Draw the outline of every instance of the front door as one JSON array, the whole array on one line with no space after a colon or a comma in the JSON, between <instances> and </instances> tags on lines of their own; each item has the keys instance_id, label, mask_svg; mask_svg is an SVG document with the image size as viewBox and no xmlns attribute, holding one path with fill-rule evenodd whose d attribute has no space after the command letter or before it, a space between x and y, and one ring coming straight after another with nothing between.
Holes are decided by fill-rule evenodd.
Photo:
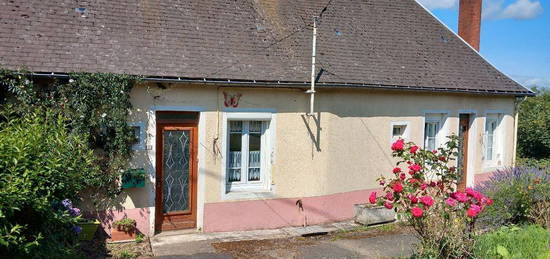
<instances>
[{"instance_id":1,"label":"front door","mask_svg":"<svg viewBox=\"0 0 550 259\"><path fill-rule=\"evenodd\" d=\"M459 146L457 164L458 171L461 176L460 180L458 184L458 189L463 191L466 187L467 179L468 144L468 140L470 124L470 114L459 114L459 135L458 133L459 140Z\"/></svg>"},{"instance_id":2,"label":"front door","mask_svg":"<svg viewBox=\"0 0 550 259\"><path fill-rule=\"evenodd\" d=\"M156 178L156 217L155 228L156 232L179 229L193 228L196 226L197 170L196 166L197 134L197 129L196 124L182 123L157 123Z\"/></svg>"}]
</instances>

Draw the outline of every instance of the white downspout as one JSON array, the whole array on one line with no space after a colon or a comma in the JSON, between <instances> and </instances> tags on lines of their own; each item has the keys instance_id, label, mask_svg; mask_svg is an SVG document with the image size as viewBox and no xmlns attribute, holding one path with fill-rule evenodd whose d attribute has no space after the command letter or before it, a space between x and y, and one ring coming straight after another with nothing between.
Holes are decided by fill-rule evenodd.
<instances>
[{"instance_id":1,"label":"white downspout","mask_svg":"<svg viewBox=\"0 0 550 259\"><path fill-rule=\"evenodd\" d=\"M311 81L311 88L305 92L309 94L310 94L310 110L308 114L308 115L313 116L314 116L314 110L315 88L315 75L316 53L316 47L317 25L317 17L313 17L313 29L312 50L312 60Z\"/></svg>"}]
</instances>

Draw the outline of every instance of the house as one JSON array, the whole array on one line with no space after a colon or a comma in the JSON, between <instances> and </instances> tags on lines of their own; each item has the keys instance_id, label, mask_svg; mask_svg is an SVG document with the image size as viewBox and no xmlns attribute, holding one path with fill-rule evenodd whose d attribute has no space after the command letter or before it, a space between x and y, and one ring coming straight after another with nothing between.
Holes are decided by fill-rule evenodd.
<instances>
[{"instance_id":1,"label":"house","mask_svg":"<svg viewBox=\"0 0 550 259\"><path fill-rule=\"evenodd\" d=\"M0 65L9 68L27 67L38 77L64 75L72 71L105 72L145 75L147 79L134 87L131 96L133 106L131 122L139 138L131 166L145 169L149 177L145 187L128 189L123 211L114 211L116 217L128 216L138 220L138 229L147 234L173 229L193 228L205 232L261 229L344 220L353 216L353 204L365 202L370 191L378 188L375 178L391 172L394 161L390 154L389 144L398 137L413 141L428 149L435 149L453 132L464 139L461 162L464 166L465 184L472 185L494 170L514 163L518 100L533 93L496 69L476 51L479 41L480 1L461 1L460 30L471 46L445 26L414 0L298 0L186 0L98 1L52 0L48 1L5 1L0 4ZM310 115L310 80L312 65L312 28L315 15L317 28L314 113Z\"/></svg>"}]
</instances>

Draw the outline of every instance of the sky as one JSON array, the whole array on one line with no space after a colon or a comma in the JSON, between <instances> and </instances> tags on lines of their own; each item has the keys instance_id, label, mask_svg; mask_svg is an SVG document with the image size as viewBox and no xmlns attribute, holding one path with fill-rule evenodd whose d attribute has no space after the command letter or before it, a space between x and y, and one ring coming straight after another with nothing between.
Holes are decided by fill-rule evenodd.
<instances>
[{"instance_id":1,"label":"sky","mask_svg":"<svg viewBox=\"0 0 550 259\"><path fill-rule=\"evenodd\" d=\"M481 55L501 71L526 87L539 86L550 88L550 0L483 0L480 51ZM416 0L422 4L451 29L457 33L458 13L458 0Z\"/></svg>"}]
</instances>

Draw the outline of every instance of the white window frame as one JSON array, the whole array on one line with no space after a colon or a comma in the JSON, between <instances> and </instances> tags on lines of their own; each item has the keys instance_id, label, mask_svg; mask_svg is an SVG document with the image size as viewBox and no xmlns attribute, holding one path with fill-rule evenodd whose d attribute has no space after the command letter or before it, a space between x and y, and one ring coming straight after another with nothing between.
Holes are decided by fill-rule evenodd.
<instances>
[{"instance_id":1,"label":"white window frame","mask_svg":"<svg viewBox=\"0 0 550 259\"><path fill-rule=\"evenodd\" d=\"M436 134L435 139L435 149L439 148L446 142L446 138L448 134L447 124L449 111L425 111L424 114L423 130L422 134L423 140L423 146L425 150L427 148L426 127L426 123L432 123L436 122L440 124Z\"/></svg>"},{"instance_id":2,"label":"white window frame","mask_svg":"<svg viewBox=\"0 0 550 259\"><path fill-rule=\"evenodd\" d=\"M485 113L485 120L483 134L483 154L484 166L485 168L494 167L498 167L500 161L501 165L504 160L504 148L503 144L504 140L503 117L503 113L496 111L489 111ZM490 158L487 157L488 141L487 126L490 121L496 121L496 127L493 133L493 140L492 157Z\"/></svg>"},{"instance_id":3,"label":"white window frame","mask_svg":"<svg viewBox=\"0 0 550 259\"><path fill-rule=\"evenodd\" d=\"M145 123L140 121L141 122L131 122L127 124L131 127L138 127L139 129L138 143L132 145L131 149L134 150L145 150L146 148L145 142L146 136Z\"/></svg>"},{"instance_id":4,"label":"white window frame","mask_svg":"<svg viewBox=\"0 0 550 259\"><path fill-rule=\"evenodd\" d=\"M246 112L232 111L223 113L222 132L222 140L221 144L222 148L222 198L225 199L236 199L257 197L257 195L250 196L249 194L263 194L272 192L271 179L271 167L273 160L276 121L274 112ZM241 182L228 182L228 162L229 140L229 129L230 121L262 121L262 129L263 133L261 139L262 143L261 156L261 176L260 181L248 182L241 168ZM241 149L246 150L248 142L243 139ZM241 161L245 161L245 154L241 156Z\"/></svg>"},{"instance_id":5,"label":"white window frame","mask_svg":"<svg viewBox=\"0 0 550 259\"><path fill-rule=\"evenodd\" d=\"M395 126L403 126L405 127L405 131L402 133L401 138L405 140L405 141L409 141L410 139L410 129L409 122L407 121L392 121L390 124L390 143L396 142L395 141L399 138L394 137L393 134L393 130Z\"/></svg>"}]
</instances>

